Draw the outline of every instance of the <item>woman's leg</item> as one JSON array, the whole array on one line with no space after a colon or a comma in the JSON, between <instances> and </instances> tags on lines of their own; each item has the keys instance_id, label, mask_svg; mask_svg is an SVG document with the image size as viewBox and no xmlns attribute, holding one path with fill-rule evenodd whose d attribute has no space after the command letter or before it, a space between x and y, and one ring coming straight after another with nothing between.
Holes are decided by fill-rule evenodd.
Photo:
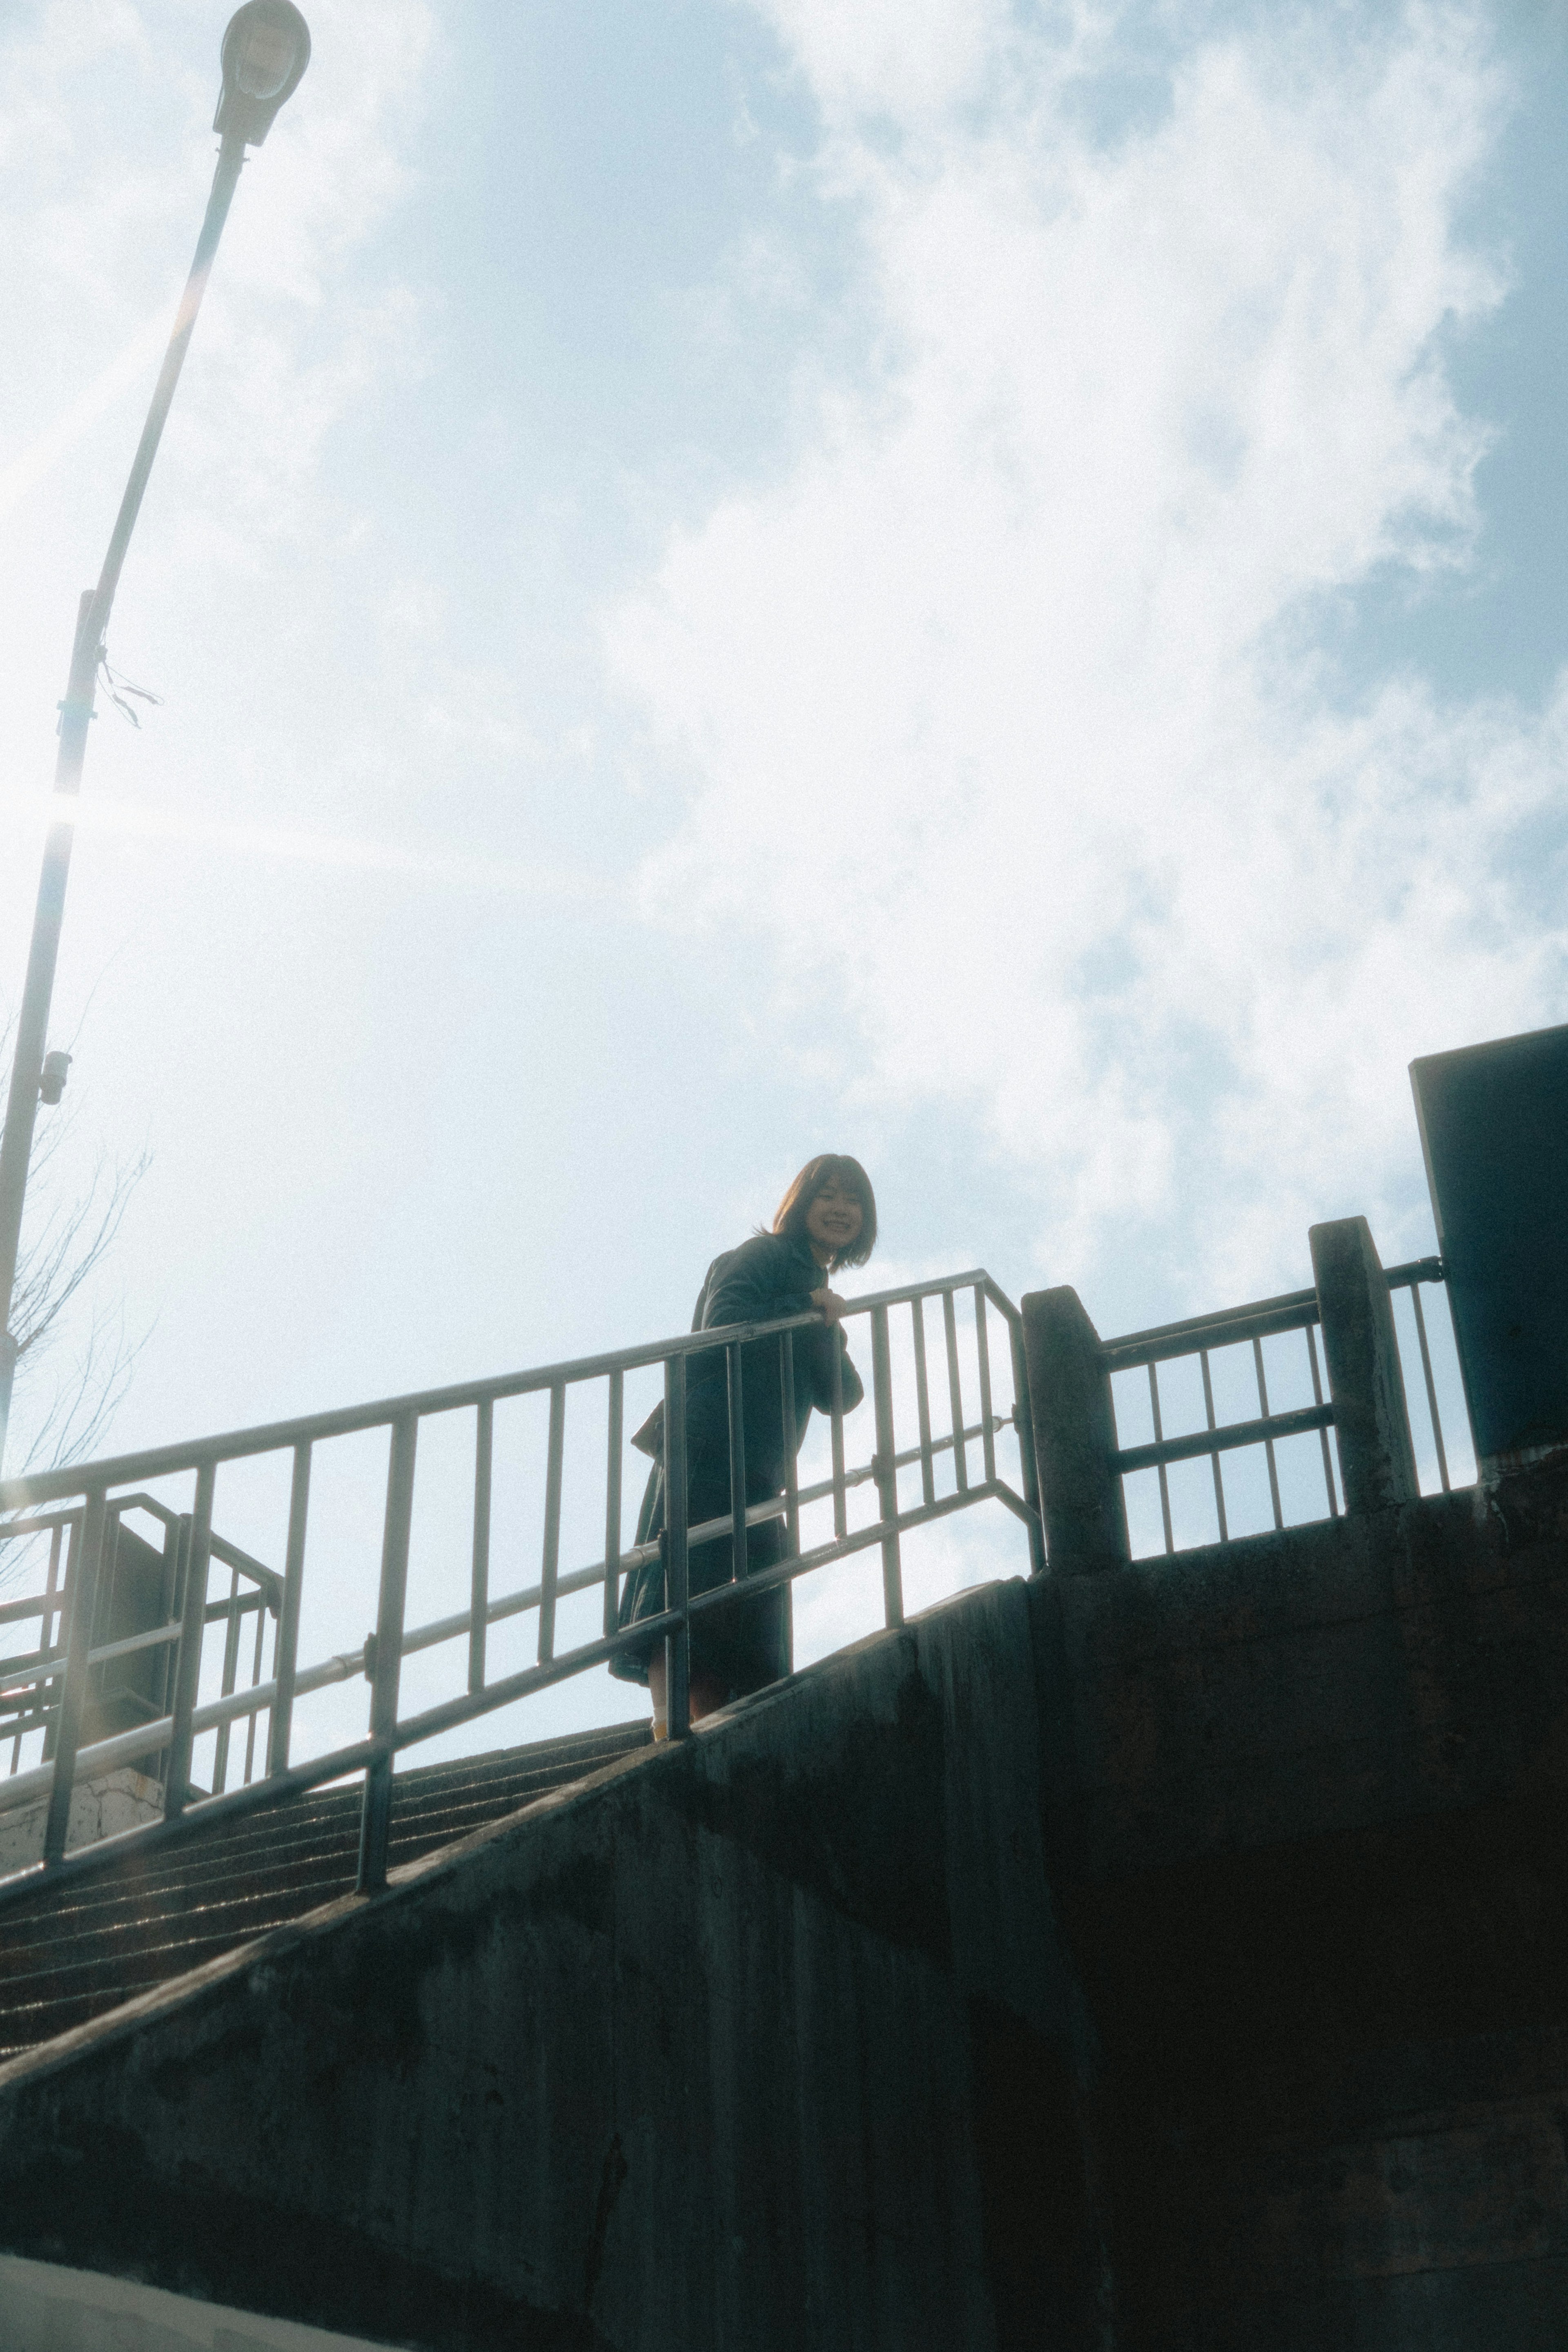
<instances>
[{"instance_id":1,"label":"woman's leg","mask_svg":"<svg viewBox=\"0 0 1568 2352\"><path fill-rule=\"evenodd\" d=\"M689 1677L689 1714L694 1722L713 1712L727 1702L728 1693L711 1677L698 1671ZM667 1680L664 1645L661 1643L656 1647L649 1664L649 1686L656 1733L667 1728Z\"/></svg>"},{"instance_id":2,"label":"woman's leg","mask_svg":"<svg viewBox=\"0 0 1568 2352\"><path fill-rule=\"evenodd\" d=\"M692 1629L692 1660L689 1680L689 1714L694 1723L717 1710L741 1691L760 1686L786 1670L782 1661L737 1676L736 1670L737 1630L741 1621L728 1611L707 1613ZM727 1448L716 1463L699 1455L690 1465L687 1501L688 1526L726 1516L730 1507ZM694 1597L730 1582L733 1551L728 1535L692 1547L688 1560L688 1592ZM653 1644L648 1677L656 1737L667 1727L666 1643L660 1640ZM776 1522L753 1530L748 1538L748 1567L769 1565L781 1554L782 1534ZM753 1643L742 1639L737 1645L748 1668ZM779 1597L758 1596L761 1607L782 1608ZM735 1605L754 1613L758 1603ZM664 1604L662 1582L657 1600Z\"/></svg>"}]
</instances>

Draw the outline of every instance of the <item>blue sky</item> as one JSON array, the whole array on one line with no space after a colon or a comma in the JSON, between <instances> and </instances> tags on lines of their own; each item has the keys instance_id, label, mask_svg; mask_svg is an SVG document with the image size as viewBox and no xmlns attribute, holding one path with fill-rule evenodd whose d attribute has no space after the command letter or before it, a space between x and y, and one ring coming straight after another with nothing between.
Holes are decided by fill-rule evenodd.
<instances>
[{"instance_id":1,"label":"blue sky","mask_svg":"<svg viewBox=\"0 0 1568 2352\"><path fill-rule=\"evenodd\" d=\"M152 1152L105 1286L146 1343L113 1435L124 1446L587 1350L684 1326L706 1260L760 1219L811 1150L856 1150L877 1177L886 1251L865 1280L984 1262L1009 1293L1071 1279L1106 1332L1305 1282L1310 1222L1364 1211L1389 1259L1431 1246L1406 1065L1414 1055L1563 1019L1565 26L1561 7L1009 7L995 0L318 5L310 73L246 174L120 594L110 658L164 698L136 734L107 710L94 728L54 1031L75 1047L76 1149ZM187 0L10 0L0 12L8 362L0 390L0 992L17 993L75 595L94 576L205 194L221 11Z\"/></svg>"}]
</instances>

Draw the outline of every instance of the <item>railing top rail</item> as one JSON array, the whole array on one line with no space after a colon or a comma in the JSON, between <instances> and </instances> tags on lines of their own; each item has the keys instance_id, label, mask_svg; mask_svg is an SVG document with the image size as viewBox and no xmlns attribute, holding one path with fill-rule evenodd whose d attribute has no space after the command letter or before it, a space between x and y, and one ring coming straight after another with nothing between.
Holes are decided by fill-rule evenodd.
<instances>
[{"instance_id":1,"label":"railing top rail","mask_svg":"<svg viewBox=\"0 0 1568 2352\"><path fill-rule=\"evenodd\" d=\"M408 1416L425 1417L665 1362L669 1359L816 1326L818 1316L810 1313L772 1320L720 1327L509 1374L407 1394L159 1447L0 1482L0 1511L24 1510L60 1498L370 1430ZM848 1314L977 1286L1011 1318L1018 1314L983 1269L977 1268L845 1301Z\"/></svg>"},{"instance_id":2,"label":"railing top rail","mask_svg":"<svg viewBox=\"0 0 1568 2352\"><path fill-rule=\"evenodd\" d=\"M208 1538L212 1557L231 1567L261 1587L275 1614L280 1602L285 1579L214 1529Z\"/></svg>"},{"instance_id":3,"label":"railing top rail","mask_svg":"<svg viewBox=\"0 0 1568 2352\"><path fill-rule=\"evenodd\" d=\"M1101 1344L1107 1369L1114 1371L1307 1326L1319 1320L1317 1291L1312 1287L1106 1339ZM1441 1258L1430 1255L1385 1269L1385 1277L1390 1289L1445 1279Z\"/></svg>"},{"instance_id":4,"label":"railing top rail","mask_svg":"<svg viewBox=\"0 0 1568 2352\"><path fill-rule=\"evenodd\" d=\"M1385 1270L1385 1278L1390 1287L1412 1286L1424 1282L1441 1283L1447 1280L1446 1269L1440 1256L1433 1255L1405 1263Z\"/></svg>"},{"instance_id":5,"label":"railing top rail","mask_svg":"<svg viewBox=\"0 0 1568 2352\"><path fill-rule=\"evenodd\" d=\"M1102 1343L1108 1370L1130 1369L1154 1360L1228 1344L1233 1339L1297 1328L1318 1318L1316 1288L1309 1288L1111 1339Z\"/></svg>"},{"instance_id":6,"label":"railing top rail","mask_svg":"<svg viewBox=\"0 0 1568 2352\"><path fill-rule=\"evenodd\" d=\"M23 1517L0 1520L0 1540L51 1531L55 1528L74 1526L81 1517L82 1506L78 1501L61 1510L31 1513ZM141 1508L158 1517L166 1527L177 1526L179 1515L149 1493L134 1493L109 1497L108 1510L118 1518L131 1509Z\"/></svg>"}]
</instances>

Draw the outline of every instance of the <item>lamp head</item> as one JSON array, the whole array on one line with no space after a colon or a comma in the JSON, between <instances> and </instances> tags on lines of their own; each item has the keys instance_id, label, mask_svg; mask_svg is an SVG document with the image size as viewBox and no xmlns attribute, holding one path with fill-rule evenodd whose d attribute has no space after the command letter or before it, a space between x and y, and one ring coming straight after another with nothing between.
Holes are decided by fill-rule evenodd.
<instances>
[{"instance_id":1,"label":"lamp head","mask_svg":"<svg viewBox=\"0 0 1568 2352\"><path fill-rule=\"evenodd\" d=\"M264 142L276 114L297 87L308 63L311 45L308 25L293 0L246 0L227 24L221 48L222 89L214 128L226 140L256 147Z\"/></svg>"}]
</instances>

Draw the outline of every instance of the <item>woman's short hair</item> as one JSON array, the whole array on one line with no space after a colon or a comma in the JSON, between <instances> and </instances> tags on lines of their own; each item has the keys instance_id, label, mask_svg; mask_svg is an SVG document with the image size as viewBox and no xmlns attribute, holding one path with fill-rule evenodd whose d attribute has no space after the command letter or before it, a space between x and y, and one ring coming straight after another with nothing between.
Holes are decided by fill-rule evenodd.
<instances>
[{"instance_id":1,"label":"woman's short hair","mask_svg":"<svg viewBox=\"0 0 1568 2352\"><path fill-rule=\"evenodd\" d=\"M828 1153L812 1158L800 1171L785 1193L773 1220L772 1233L793 1240L805 1238L807 1214L817 1195L835 1180L857 1196L863 1214L861 1232L853 1244L833 1255L829 1270L864 1265L873 1254L877 1235L877 1214L873 1190L865 1171L855 1159L846 1154Z\"/></svg>"}]
</instances>

